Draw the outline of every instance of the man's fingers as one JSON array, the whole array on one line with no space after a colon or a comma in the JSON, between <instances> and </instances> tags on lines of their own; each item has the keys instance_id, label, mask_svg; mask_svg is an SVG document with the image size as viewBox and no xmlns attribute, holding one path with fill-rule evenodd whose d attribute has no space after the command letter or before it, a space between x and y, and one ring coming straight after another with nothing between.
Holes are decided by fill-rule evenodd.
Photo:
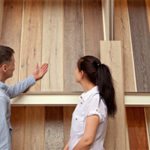
<instances>
[{"instance_id":1,"label":"man's fingers","mask_svg":"<svg viewBox=\"0 0 150 150\"><path fill-rule=\"evenodd\" d=\"M39 67L38 62L36 65L36 69L40 68Z\"/></svg>"},{"instance_id":2,"label":"man's fingers","mask_svg":"<svg viewBox=\"0 0 150 150\"><path fill-rule=\"evenodd\" d=\"M48 64L44 64L41 66L41 70L49 69L48 68Z\"/></svg>"}]
</instances>

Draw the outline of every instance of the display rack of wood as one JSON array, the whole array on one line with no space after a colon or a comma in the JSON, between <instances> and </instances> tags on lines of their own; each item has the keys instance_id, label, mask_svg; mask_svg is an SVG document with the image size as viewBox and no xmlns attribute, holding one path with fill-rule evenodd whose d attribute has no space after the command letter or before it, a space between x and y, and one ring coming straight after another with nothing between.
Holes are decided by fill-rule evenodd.
<instances>
[{"instance_id":1,"label":"display rack of wood","mask_svg":"<svg viewBox=\"0 0 150 150\"><path fill-rule=\"evenodd\" d=\"M11 104L14 105L20 106L25 105L51 105L56 106L54 105L58 106L71 105L75 105L78 103L79 97L81 93L82 92L39 92L41 93L34 92L30 92L26 94L22 94L22 95L17 97L17 98L12 99ZM135 106L142 107L146 106L150 106L150 93L137 93L132 92L128 93L125 93L125 105L126 107Z\"/></svg>"}]
</instances>

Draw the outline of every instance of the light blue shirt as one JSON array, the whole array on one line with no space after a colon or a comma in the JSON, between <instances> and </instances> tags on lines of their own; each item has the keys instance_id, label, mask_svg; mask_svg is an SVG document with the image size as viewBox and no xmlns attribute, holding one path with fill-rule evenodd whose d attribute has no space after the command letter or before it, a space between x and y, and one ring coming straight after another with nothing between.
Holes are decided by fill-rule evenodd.
<instances>
[{"instance_id":1,"label":"light blue shirt","mask_svg":"<svg viewBox=\"0 0 150 150\"><path fill-rule=\"evenodd\" d=\"M29 77L22 81L17 83L14 85L10 87L1 82L0 83L0 150L11 150L11 136L12 128L10 122L10 113L11 115L10 106L10 99L15 97L22 93L36 82L32 75Z\"/></svg>"}]
</instances>

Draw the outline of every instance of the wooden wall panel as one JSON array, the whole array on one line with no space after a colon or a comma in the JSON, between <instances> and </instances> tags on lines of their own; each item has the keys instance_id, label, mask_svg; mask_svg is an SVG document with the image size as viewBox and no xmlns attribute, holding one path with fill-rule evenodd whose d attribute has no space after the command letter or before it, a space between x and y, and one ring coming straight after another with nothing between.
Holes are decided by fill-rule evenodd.
<instances>
[{"instance_id":1,"label":"wooden wall panel","mask_svg":"<svg viewBox=\"0 0 150 150\"><path fill-rule=\"evenodd\" d=\"M20 58L20 80L22 80L33 73L34 70L37 63L41 64L42 42L43 18L43 1L41 0L28 0L24 1L24 14L23 18L22 35ZM35 86L31 89L32 91L37 90L35 91L40 91L41 87L40 81L37 82Z\"/></svg>"},{"instance_id":2,"label":"wooden wall panel","mask_svg":"<svg viewBox=\"0 0 150 150\"><path fill-rule=\"evenodd\" d=\"M51 0L49 1L45 0L44 4L44 8L43 25L42 52L42 61L43 63L46 62L49 64L49 68L47 73L45 77L42 80L42 91L62 91L63 89L63 1L61 0Z\"/></svg>"},{"instance_id":3,"label":"wooden wall panel","mask_svg":"<svg viewBox=\"0 0 150 150\"><path fill-rule=\"evenodd\" d=\"M19 78L19 71L20 53L21 41L21 37L22 19L22 14L23 4L23 0L5 0L4 3L3 21L2 26L2 34L0 40L0 44L12 47L14 49L15 53L15 67L14 76L10 79L7 82L8 85L11 85L17 82Z\"/></svg>"},{"instance_id":4,"label":"wooden wall panel","mask_svg":"<svg viewBox=\"0 0 150 150\"><path fill-rule=\"evenodd\" d=\"M102 40L103 40L103 31L102 14L102 7L101 0L97 0L93 1L89 0L83 0L83 24L84 22L83 26L84 32L83 34L84 52L85 55L91 55L95 56L99 58L100 54L99 49L99 41Z\"/></svg>"},{"instance_id":5,"label":"wooden wall panel","mask_svg":"<svg viewBox=\"0 0 150 150\"><path fill-rule=\"evenodd\" d=\"M124 86L123 67L123 53L121 47L121 42L119 41L111 41L113 42L107 41L101 41L100 44L100 50L101 48L100 54L102 63L103 63L109 66L110 70L111 70L112 76L114 83L116 95L117 111L115 118L109 118L108 120L108 124L107 135L105 141L105 149L110 150L126 150L126 141L125 143L126 137L126 121L125 116L124 97Z\"/></svg>"},{"instance_id":6,"label":"wooden wall panel","mask_svg":"<svg viewBox=\"0 0 150 150\"><path fill-rule=\"evenodd\" d=\"M148 18L149 30L150 33L150 1L149 0L145 0L146 4L147 18L148 16L147 20Z\"/></svg>"},{"instance_id":7,"label":"wooden wall panel","mask_svg":"<svg viewBox=\"0 0 150 150\"><path fill-rule=\"evenodd\" d=\"M139 0L141 1L133 0L128 0L129 15L130 21L131 33L133 48L133 52L135 67L136 76L137 84L137 91L140 92L150 92L150 75L149 77L150 71L150 62L149 64L150 53L149 48L150 50L150 38L148 20L146 10L145 0Z\"/></svg>"},{"instance_id":8,"label":"wooden wall panel","mask_svg":"<svg viewBox=\"0 0 150 150\"><path fill-rule=\"evenodd\" d=\"M135 70L133 54L132 44L131 37L130 25L128 9L127 2L127 0L115 0L114 9L115 10L114 15L115 13L114 20L114 39L117 40L121 40L122 44L124 67L124 84L125 92L136 92L137 90L136 83Z\"/></svg>"},{"instance_id":9,"label":"wooden wall panel","mask_svg":"<svg viewBox=\"0 0 150 150\"><path fill-rule=\"evenodd\" d=\"M0 36L1 38L2 26L3 13L4 4L4 0L0 0Z\"/></svg>"},{"instance_id":10,"label":"wooden wall panel","mask_svg":"<svg viewBox=\"0 0 150 150\"><path fill-rule=\"evenodd\" d=\"M25 135L24 137L25 125L25 107L12 107L11 110L11 122L13 130L12 139L12 150L24 150L24 143Z\"/></svg>"},{"instance_id":11,"label":"wooden wall panel","mask_svg":"<svg viewBox=\"0 0 150 150\"><path fill-rule=\"evenodd\" d=\"M63 126L64 138L64 145L68 142L70 135L70 130L71 124L72 114L75 108L74 106L70 107L71 106L67 107L68 106L64 107L63 108L63 122L64 128Z\"/></svg>"},{"instance_id":12,"label":"wooden wall panel","mask_svg":"<svg viewBox=\"0 0 150 150\"><path fill-rule=\"evenodd\" d=\"M146 128L144 112L144 108L134 108L130 107L132 108L126 108L127 110L127 116L128 128L130 143L130 149L133 150L149 150L148 146L148 142L147 137Z\"/></svg>"},{"instance_id":13,"label":"wooden wall panel","mask_svg":"<svg viewBox=\"0 0 150 150\"><path fill-rule=\"evenodd\" d=\"M80 0L64 0L64 90L67 91L77 91L81 90L80 85L75 82L74 72L76 67L77 60L82 56L83 56L83 27L82 5L82 1Z\"/></svg>"},{"instance_id":14,"label":"wooden wall panel","mask_svg":"<svg viewBox=\"0 0 150 150\"><path fill-rule=\"evenodd\" d=\"M61 107L46 107L46 115L45 132L45 150L59 150L63 149L64 145L63 136L63 108Z\"/></svg>"},{"instance_id":15,"label":"wooden wall panel","mask_svg":"<svg viewBox=\"0 0 150 150\"><path fill-rule=\"evenodd\" d=\"M25 114L25 133L24 137L25 135L24 144L24 150L44 150L45 144L45 108L43 107L26 107Z\"/></svg>"},{"instance_id":16,"label":"wooden wall panel","mask_svg":"<svg viewBox=\"0 0 150 150\"><path fill-rule=\"evenodd\" d=\"M150 108L149 107L145 107L147 108L144 108L145 115L146 127L147 135L147 139L149 148L150 150Z\"/></svg>"}]
</instances>

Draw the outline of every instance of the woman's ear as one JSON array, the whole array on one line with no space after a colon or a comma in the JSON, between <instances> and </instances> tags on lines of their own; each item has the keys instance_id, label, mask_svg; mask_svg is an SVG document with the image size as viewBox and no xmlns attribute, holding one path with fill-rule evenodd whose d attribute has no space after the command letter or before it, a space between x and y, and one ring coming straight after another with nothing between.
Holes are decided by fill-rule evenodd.
<instances>
[{"instance_id":1,"label":"woman's ear","mask_svg":"<svg viewBox=\"0 0 150 150\"><path fill-rule=\"evenodd\" d=\"M84 72L83 71L79 72L81 73L81 77L83 80L84 76Z\"/></svg>"}]
</instances>

